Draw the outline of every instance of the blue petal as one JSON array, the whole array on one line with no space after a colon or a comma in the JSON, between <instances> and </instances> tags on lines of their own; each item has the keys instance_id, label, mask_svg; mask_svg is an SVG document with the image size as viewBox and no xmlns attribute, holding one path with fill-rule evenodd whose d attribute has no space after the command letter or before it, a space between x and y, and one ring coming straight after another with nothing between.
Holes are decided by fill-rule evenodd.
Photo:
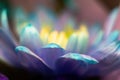
<instances>
[{"instance_id":1,"label":"blue petal","mask_svg":"<svg viewBox=\"0 0 120 80\"><path fill-rule=\"evenodd\" d=\"M54 43L51 43L47 45L43 48L61 48L59 45Z\"/></svg>"},{"instance_id":2,"label":"blue petal","mask_svg":"<svg viewBox=\"0 0 120 80\"><path fill-rule=\"evenodd\" d=\"M31 49L33 52L38 53L39 53L39 50L42 45L42 43L40 39L39 33L38 32L32 24L28 24L27 26L22 29L20 36L20 44L23 46L25 46Z\"/></svg>"},{"instance_id":3,"label":"blue petal","mask_svg":"<svg viewBox=\"0 0 120 80\"><path fill-rule=\"evenodd\" d=\"M119 36L119 32L120 31L116 30L112 32L111 33L108 37L105 42L109 44L110 43L118 40Z\"/></svg>"}]
</instances>

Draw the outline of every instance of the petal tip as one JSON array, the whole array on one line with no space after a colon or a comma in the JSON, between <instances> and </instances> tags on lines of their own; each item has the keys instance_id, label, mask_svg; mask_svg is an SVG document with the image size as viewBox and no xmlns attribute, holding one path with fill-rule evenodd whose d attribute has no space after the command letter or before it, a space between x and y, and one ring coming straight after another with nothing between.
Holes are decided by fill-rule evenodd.
<instances>
[{"instance_id":1,"label":"petal tip","mask_svg":"<svg viewBox=\"0 0 120 80\"><path fill-rule=\"evenodd\" d=\"M47 45L43 48L61 48L59 45L54 43L51 43Z\"/></svg>"},{"instance_id":2,"label":"petal tip","mask_svg":"<svg viewBox=\"0 0 120 80\"><path fill-rule=\"evenodd\" d=\"M29 53L29 49L23 46L17 46L15 49L16 52L23 51L24 52Z\"/></svg>"}]
</instances>

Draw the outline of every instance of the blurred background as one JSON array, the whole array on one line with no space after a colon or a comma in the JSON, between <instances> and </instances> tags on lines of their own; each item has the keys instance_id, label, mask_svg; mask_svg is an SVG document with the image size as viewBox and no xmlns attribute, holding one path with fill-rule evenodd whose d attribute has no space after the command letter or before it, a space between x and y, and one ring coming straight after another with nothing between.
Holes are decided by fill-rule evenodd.
<instances>
[{"instance_id":1,"label":"blurred background","mask_svg":"<svg viewBox=\"0 0 120 80\"><path fill-rule=\"evenodd\" d=\"M27 1L23 0L0 0L0 6L1 8L5 7L7 8L9 12L8 11L9 18L12 17L12 10L18 7L22 7L25 11L29 13L35 10L37 8L35 7L44 6L54 11L55 13L60 14L62 11L67 10L75 17L78 22L84 21L89 23L90 24L91 24L96 21L100 22L102 25L106 19L106 18L110 12L112 10L119 5L120 1L120 0L93 0L87 1L89 0L25 0Z\"/></svg>"},{"instance_id":2,"label":"blurred background","mask_svg":"<svg viewBox=\"0 0 120 80\"><path fill-rule=\"evenodd\" d=\"M23 0L0 0L0 4L2 8L3 6L7 8L8 8L8 10L12 12L12 10L16 8L17 7L22 7L26 12L30 12L35 11L33 10L37 8L36 7L40 6L44 6L54 11L58 14L64 10L66 10L66 9L70 11L77 19L79 21L86 21L90 23L94 22L95 21L100 21L102 24L106 18L106 17L111 10L112 10L119 5L120 0L93 0L87 1L89 0L25 0L27 1Z\"/></svg>"},{"instance_id":3,"label":"blurred background","mask_svg":"<svg viewBox=\"0 0 120 80\"><path fill-rule=\"evenodd\" d=\"M20 7L24 9L27 13L31 13L34 12L34 11L37 7L44 6L49 9L53 11L58 15L62 13L62 12L67 10L71 15L75 17L75 18L78 23L81 22L85 22L91 25L92 24L96 22L98 22L102 25L103 25L108 15L114 8L119 6L120 0L89 0L91 1L85 0L0 0L0 5L1 9L4 8L4 7L8 9L9 25L13 28L9 28L13 31L11 32L16 33L14 28L13 17L13 12L15 11L12 11L18 7ZM16 34L14 34L16 36L17 38Z\"/></svg>"}]
</instances>

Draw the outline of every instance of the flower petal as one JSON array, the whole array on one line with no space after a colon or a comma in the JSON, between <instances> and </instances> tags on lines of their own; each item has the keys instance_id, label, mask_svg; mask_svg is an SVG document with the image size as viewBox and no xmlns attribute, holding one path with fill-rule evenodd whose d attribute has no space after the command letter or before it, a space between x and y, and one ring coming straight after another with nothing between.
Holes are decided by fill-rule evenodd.
<instances>
[{"instance_id":1,"label":"flower petal","mask_svg":"<svg viewBox=\"0 0 120 80\"><path fill-rule=\"evenodd\" d=\"M108 17L108 20L106 20L104 27L106 34L107 37L111 32L114 26L115 26L115 22L118 16L119 10L118 8L115 8Z\"/></svg>"},{"instance_id":2,"label":"flower petal","mask_svg":"<svg viewBox=\"0 0 120 80\"><path fill-rule=\"evenodd\" d=\"M22 9L24 8L18 7L20 8L16 8L14 11L14 16L15 26L18 34L20 34L21 31L24 26L22 26L26 24L24 23L27 23L29 21L28 18L27 13ZM19 16L18 17L18 15L19 15Z\"/></svg>"},{"instance_id":3,"label":"flower petal","mask_svg":"<svg viewBox=\"0 0 120 80\"><path fill-rule=\"evenodd\" d=\"M76 47L75 47L77 44L77 40L78 42L77 38L78 40L77 34L73 33L70 37L68 41L68 42L66 50L73 52L76 52Z\"/></svg>"},{"instance_id":4,"label":"flower petal","mask_svg":"<svg viewBox=\"0 0 120 80\"><path fill-rule=\"evenodd\" d=\"M7 34L6 33L3 29L0 29L0 41L12 48L12 51L14 49L16 45L13 39Z\"/></svg>"},{"instance_id":5,"label":"flower petal","mask_svg":"<svg viewBox=\"0 0 120 80\"><path fill-rule=\"evenodd\" d=\"M33 25L29 24L27 26L22 29L20 36L20 44L23 46L25 46L32 50L33 52L38 53L40 48L42 44L42 43L40 39L38 31L37 31Z\"/></svg>"},{"instance_id":6,"label":"flower petal","mask_svg":"<svg viewBox=\"0 0 120 80\"><path fill-rule=\"evenodd\" d=\"M0 17L1 21L1 28L0 29L7 35L12 39L15 39L14 38L14 37L11 32L9 28L8 19L7 15L7 11L8 10L4 9L1 14L1 19ZM13 40L13 41L14 41L15 40Z\"/></svg>"},{"instance_id":7,"label":"flower petal","mask_svg":"<svg viewBox=\"0 0 120 80\"><path fill-rule=\"evenodd\" d=\"M109 44L113 42L118 40L119 36L119 31L118 30L114 30L114 31L110 33L110 35L106 38L105 42Z\"/></svg>"},{"instance_id":8,"label":"flower petal","mask_svg":"<svg viewBox=\"0 0 120 80\"><path fill-rule=\"evenodd\" d=\"M63 56L61 57L69 58L77 60L81 60L89 64L97 64L99 62L97 60L87 55L76 53L68 53Z\"/></svg>"},{"instance_id":9,"label":"flower petal","mask_svg":"<svg viewBox=\"0 0 120 80\"><path fill-rule=\"evenodd\" d=\"M54 68L55 62L60 56L61 56L65 54L65 50L58 45L53 43L52 43L50 44L49 44L45 47L41 49L40 48L40 52L39 56L48 64L50 68L54 69L55 67Z\"/></svg>"},{"instance_id":10,"label":"flower petal","mask_svg":"<svg viewBox=\"0 0 120 80\"><path fill-rule=\"evenodd\" d=\"M16 66L17 63L18 65L17 59L16 61L17 57L14 51L14 49L16 46L16 45L13 40L9 35L5 33L3 29L0 29L0 48L1 54L0 55L0 59L4 61L8 64L10 64Z\"/></svg>"},{"instance_id":11,"label":"flower petal","mask_svg":"<svg viewBox=\"0 0 120 80\"><path fill-rule=\"evenodd\" d=\"M119 60L120 54L119 56L120 51L119 46L120 48L120 42L119 41L115 41L115 42L110 43L112 44L107 45L105 44L98 48L99 49L91 54L88 54L91 56L95 58L99 61L100 64L97 66L99 67L102 74L104 73L105 74L115 69L119 68L120 58Z\"/></svg>"},{"instance_id":12,"label":"flower petal","mask_svg":"<svg viewBox=\"0 0 120 80\"><path fill-rule=\"evenodd\" d=\"M84 61L71 59L69 58L61 58L57 60L56 63L56 68L57 74L62 75L72 75L70 74L75 75L80 75L84 74L87 70L87 66L88 67L86 63Z\"/></svg>"},{"instance_id":13,"label":"flower petal","mask_svg":"<svg viewBox=\"0 0 120 80\"><path fill-rule=\"evenodd\" d=\"M113 55L115 51L119 48L120 45L119 41L115 41L110 44L105 44L105 43L99 46L99 48L95 51L90 54L89 55L95 58L100 61L108 57L109 55Z\"/></svg>"},{"instance_id":14,"label":"flower petal","mask_svg":"<svg viewBox=\"0 0 120 80\"><path fill-rule=\"evenodd\" d=\"M52 73L52 71L42 59L34 53L27 48L23 46L17 46L19 47L15 47L17 48L15 49L17 53L19 60L22 66L31 71L40 73L47 74L51 73L52 75L51 71Z\"/></svg>"},{"instance_id":15,"label":"flower petal","mask_svg":"<svg viewBox=\"0 0 120 80\"><path fill-rule=\"evenodd\" d=\"M8 25L9 27L8 23L7 12L8 11L4 9L1 14L1 24L7 31L8 29Z\"/></svg>"},{"instance_id":16,"label":"flower petal","mask_svg":"<svg viewBox=\"0 0 120 80\"><path fill-rule=\"evenodd\" d=\"M93 58L86 55L75 53L69 53L67 54L66 54L58 59L56 62L56 69L58 73L68 75L68 74L79 75L83 75L88 69L89 64L96 64L99 62Z\"/></svg>"}]
</instances>

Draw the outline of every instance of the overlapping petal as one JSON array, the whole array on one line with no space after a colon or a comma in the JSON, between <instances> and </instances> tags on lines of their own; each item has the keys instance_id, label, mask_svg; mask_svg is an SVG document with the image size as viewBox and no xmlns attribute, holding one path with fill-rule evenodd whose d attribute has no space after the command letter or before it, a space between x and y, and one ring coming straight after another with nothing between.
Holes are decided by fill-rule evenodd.
<instances>
[{"instance_id":1,"label":"overlapping petal","mask_svg":"<svg viewBox=\"0 0 120 80\"><path fill-rule=\"evenodd\" d=\"M44 60L38 56L30 50L27 48L23 46L18 46L17 48L16 46L16 50L15 48L18 58L19 62L22 66L23 67L30 71L44 74L45 75L51 73L52 75L52 70L50 69L46 63L47 62L42 61Z\"/></svg>"}]
</instances>

